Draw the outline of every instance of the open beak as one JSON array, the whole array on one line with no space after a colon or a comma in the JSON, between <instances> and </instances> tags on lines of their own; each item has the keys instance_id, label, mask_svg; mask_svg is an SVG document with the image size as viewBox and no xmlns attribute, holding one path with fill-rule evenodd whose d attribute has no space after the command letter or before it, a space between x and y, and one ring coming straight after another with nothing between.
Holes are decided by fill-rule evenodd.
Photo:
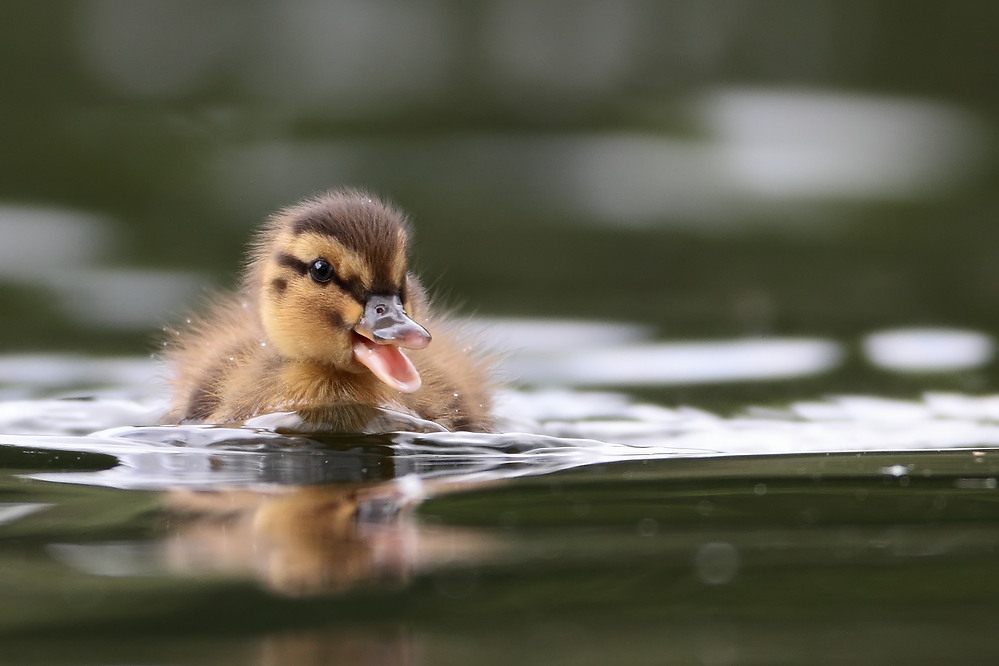
<instances>
[{"instance_id":1,"label":"open beak","mask_svg":"<svg viewBox=\"0 0 999 666\"><path fill-rule=\"evenodd\" d=\"M428 331L407 315L398 296L373 295L368 298L362 318L354 327L355 333L353 347L354 358L386 384L402 392L410 393L420 388L422 381L414 365L400 348L419 350L424 348L432 341Z\"/></svg>"}]
</instances>

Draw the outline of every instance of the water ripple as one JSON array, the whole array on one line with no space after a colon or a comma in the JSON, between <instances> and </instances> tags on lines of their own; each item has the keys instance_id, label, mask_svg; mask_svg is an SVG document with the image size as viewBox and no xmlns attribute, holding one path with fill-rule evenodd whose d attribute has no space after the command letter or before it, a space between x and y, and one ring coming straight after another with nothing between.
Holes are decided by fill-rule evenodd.
<instances>
[{"instance_id":1,"label":"water ripple","mask_svg":"<svg viewBox=\"0 0 999 666\"><path fill-rule=\"evenodd\" d=\"M580 400L585 403L586 393L544 392L508 394L505 405L517 409L517 426L532 424L530 429L513 429L499 434L430 432L377 432L359 435L291 432L244 427L138 425L110 427L83 436L76 432L79 422L65 432L0 435L0 445L29 451L90 453L110 456L119 463L107 469L68 469L30 474L31 478L129 489L216 488L378 481L405 477L452 482L499 480L613 462L701 457L880 452L999 447L999 397L975 397L956 394L928 394L920 400L908 401L858 396L792 404L781 410L752 410L731 418L692 409L672 409L620 400L613 404L600 398L601 411L579 419ZM123 411L120 401L88 401L91 414L112 418L143 413L141 404ZM35 409L42 412L61 401L37 401ZM563 410L575 418L562 420ZM34 414L42 422L45 414Z\"/></svg>"}]
</instances>

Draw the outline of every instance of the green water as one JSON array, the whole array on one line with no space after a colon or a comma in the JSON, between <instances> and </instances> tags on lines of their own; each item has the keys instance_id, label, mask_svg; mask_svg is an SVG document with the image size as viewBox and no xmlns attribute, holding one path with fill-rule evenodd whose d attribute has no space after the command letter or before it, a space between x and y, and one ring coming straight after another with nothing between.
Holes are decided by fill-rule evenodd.
<instances>
[{"instance_id":1,"label":"green water","mask_svg":"<svg viewBox=\"0 0 999 666\"><path fill-rule=\"evenodd\" d=\"M425 503L417 521L423 542L443 538L449 550L442 567L414 576L389 576L359 589L329 577L305 591L273 582L262 586L226 575L165 576L161 570L111 578L73 574L38 552L55 534L72 543L138 544L170 552L171 540L199 526L163 516L150 495L68 486L32 491L21 482L4 482L3 497L29 494L57 505L42 518L6 528L3 545L5 658L9 663L326 663L339 658L361 663L460 663L464 662L647 663L786 663L987 661L992 650L990 624L994 621L995 493L956 488L953 480L963 474L997 473L993 453L983 462L966 453L876 456L705 461L610 466L465 493ZM886 479L874 472L880 464L914 464L912 480ZM315 547L343 557L350 547L331 539ZM237 528L216 517L199 528L223 532Z\"/></svg>"},{"instance_id":2,"label":"green water","mask_svg":"<svg viewBox=\"0 0 999 666\"><path fill-rule=\"evenodd\" d=\"M991 346L995 329L999 198L996 11L989 2L469 2L108 2L7 2L0 10L0 398L0 435L0 663L26 664L851 663L989 663L994 655L997 525L995 412L987 405L910 420L881 404L842 416L785 415L749 440L737 416L851 394L919 403L928 391L974 400L999 389ZM161 390L116 363L155 352L159 330L218 287L232 286L251 230L272 211L324 187L367 186L408 210L416 227L415 266L440 299L467 315L534 323L567 320L644 326L635 341L589 341L541 327L508 340L542 350L511 354L523 369L551 360L552 373L511 382L529 401L539 387L565 389L550 420L570 422L564 435L634 445L629 428L594 430L606 416L591 389L669 408L688 406L720 418L651 431L658 447L648 459L593 458L524 477L513 434L484 477L448 483L448 472L427 474L392 441L326 442L314 459L265 449L250 480L280 481L282 492L211 474L237 465L242 451L198 458L139 456L110 476L121 450L79 437L93 430L139 424L102 401L122 396L146 406ZM706 376L699 366L671 378L641 379L642 353L671 344L792 338L831 342L839 355L822 368ZM872 351L873 333L944 329L969 333L988 350L936 337L895 363ZM94 396L74 428L60 424L41 398ZM610 380L586 363L600 351L638 351ZM185 463L209 480L198 491L172 488L156 474L182 481ZM415 465L425 484L417 497L395 479ZM478 450L454 462L463 474L484 459ZM85 370L70 353L99 359ZM67 484L46 475L83 474Z\"/></svg>"}]
</instances>

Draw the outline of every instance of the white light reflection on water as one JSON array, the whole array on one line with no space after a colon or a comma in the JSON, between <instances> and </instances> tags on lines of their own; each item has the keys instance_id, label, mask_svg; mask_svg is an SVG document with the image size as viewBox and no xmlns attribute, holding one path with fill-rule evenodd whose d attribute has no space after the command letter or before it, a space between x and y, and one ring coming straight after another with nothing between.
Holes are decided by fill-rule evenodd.
<instances>
[{"instance_id":1,"label":"white light reflection on water","mask_svg":"<svg viewBox=\"0 0 999 666\"><path fill-rule=\"evenodd\" d=\"M494 224L522 214L548 215L611 227L688 226L699 231L772 221L803 223L828 221L827 216L797 214L801 205L827 208L830 202L875 199L922 199L937 196L980 170L988 134L982 123L965 110L930 100L862 96L842 91L718 88L695 94L685 105L691 122L703 129L696 137L680 133L623 131L576 134L465 134L413 139L339 139L335 142L284 140L242 143L216 154L215 187L227 208L253 215L299 198L302 190L329 187L331 181L373 183L387 191L404 191L416 182L437 208L429 213L468 216L463 201L476 201L475 214ZM455 188L466 196L453 197Z\"/></svg>"},{"instance_id":2,"label":"white light reflection on water","mask_svg":"<svg viewBox=\"0 0 999 666\"><path fill-rule=\"evenodd\" d=\"M203 282L195 273L106 266L108 250L115 248L109 221L101 216L80 211L37 206L0 205L0 281L35 289L44 289L54 295L53 303L65 314L80 323L100 328L143 330L170 314L182 311L194 298ZM40 266L61 266L59 271L39 270ZM66 280L67 271L71 271L72 279Z\"/></svg>"},{"instance_id":3,"label":"white light reflection on water","mask_svg":"<svg viewBox=\"0 0 999 666\"><path fill-rule=\"evenodd\" d=\"M473 323L473 329L490 346L497 348L513 347L517 352L504 359L502 371L519 385L544 386L655 386L770 381L821 374L838 368L844 355L842 346L832 341L812 339L772 338L677 342L650 342L653 330L647 326L560 320L485 320Z\"/></svg>"},{"instance_id":4,"label":"white light reflection on water","mask_svg":"<svg viewBox=\"0 0 999 666\"><path fill-rule=\"evenodd\" d=\"M996 345L990 336L974 331L940 328L905 328L875 332L865 337L863 341L863 351L872 364L883 369L906 373L958 371L977 368L985 365L993 359Z\"/></svg>"},{"instance_id":5,"label":"white light reflection on water","mask_svg":"<svg viewBox=\"0 0 999 666\"><path fill-rule=\"evenodd\" d=\"M986 129L964 110L928 100L863 96L834 91L810 90L764 90L748 89L721 89L704 95L701 108L708 127L724 148L727 165L739 186L758 195L783 198L818 197L878 198L887 197L924 197L963 179L985 155L981 148Z\"/></svg>"},{"instance_id":6,"label":"white light reflection on water","mask_svg":"<svg viewBox=\"0 0 999 666\"><path fill-rule=\"evenodd\" d=\"M843 356L842 348L832 341L776 338L676 343L638 344L595 350L565 349L558 353L515 359L509 363L510 371L521 380L533 384L566 384L580 386L653 386L740 382L753 380L770 381L821 374L837 367Z\"/></svg>"},{"instance_id":7,"label":"white light reflection on water","mask_svg":"<svg viewBox=\"0 0 999 666\"><path fill-rule=\"evenodd\" d=\"M562 384L562 388L503 392L496 410L503 425L501 434L388 432L413 426L386 414L369 435L354 437L283 435L273 430L294 422L276 417L257 422L255 428L154 425L165 409L162 393L152 391L159 368L153 361L123 360L108 362L70 357L0 357L0 385L33 380L36 392L49 380L54 386L73 381L100 386L119 384L115 390L99 389L90 400L20 400L0 403L0 444L27 450L73 451L113 456L120 464L104 471L49 473L36 478L128 488L204 487L346 482L405 477L458 481L500 479L615 461L699 457L913 450L999 446L999 396L974 397L957 394L928 394L918 401L859 396L793 403L782 409L749 409L730 417L690 407L668 407L638 403L622 394L580 391L585 384L735 382L827 371L840 361L840 346L819 341L720 342L673 345L637 342L648 332L641 327L509 321L497 328L524 342L524 349L508 359L508 372L560 351L539 341L538 331L559 331L560 340L575 340L588 353L563 358L571 372L549 365L535 377L539 384ZM597 377L585 376L585 368L595 369ZM603 371L601 357L615 373Z\"/></svg>"},{"instance_id":8,"label":"white light reflection on water","mask_svg":"<svg viewBox=\"0 0 999 666\"><path fill-rule=\"evenodd\" d=\"M49 207L7 204L0 206L0 263L0 280L37 280L49 273L38 269L44 265L57 265L75 272L80 267L103 258L114 239L105 219L99 216L70 210Z\"/></svg>"},{"instance_id":9,"label":"white light reflection on water","mask_svg":"<svg viewBox=\"0 0 999 666\"><path fill-rule=\"evenodd\" d=\"M18 414L18 406L12 401L37 396L68 396L135 397L162 393L161 369L148 358L98 358L67 354L20 354L0 356L0 395L7 400L0 403L0 412ZM46 410L49 420L62 411L73 411L74 407L58 408ZM3 419L4 427L0 427L0 432L20 432L4 429L10 427L10 422ZM86 412L86 407L77 407L78 411ZM28 408L32 403L28 402L23 405ZM31 414L29 408L24 414Z\"/></svg>"},{"instance_id":10,"label":"white light reflection on water","mask_svg":"<svg viewBox=\"0 0 999 666\"><path fill-rule=\"evenodd\" d=\"M527 412L539 418L532 433L398 433L340 438L291 436L263 430L198 426L125 426L86 435L0 435L0 444L26 449L83 452L114 456L121 464L104 471L35 474L32 478L133 489L202 488L369 481L411 476L426 480L481 481L543 474L597 463L699 457L858 452L891 452L999 446L999 399L930 394L920 401L894 401L864 397L832 399L824 403L791 404L785 411L724 417L693 409L675 409L625 402L613 414L605 407L602 418L590 420L560 420L559 405L566 404L570 413L578 414L577 394L569 392L561 395L517 393L508 397L507 408L516 407L521 425ZM102 404L92 403L94 415L101 415Z\"/></svg>"},{"instance_id":11,"label":"white light reflection on water","mask_svg":"<svg viewBox=\"0 0 999 666\"><path fill-rule=\"evenodd\" d=\"M193 272L124 268L98 269L94 268L75 272L73 280L50 284L57 291L61 309L76 321L99 329L124 329L147 330L152 323L164 321L173 314L183 312L196 298L200 289L204 287L204 281Z\"/></svg>"}]
</instances>

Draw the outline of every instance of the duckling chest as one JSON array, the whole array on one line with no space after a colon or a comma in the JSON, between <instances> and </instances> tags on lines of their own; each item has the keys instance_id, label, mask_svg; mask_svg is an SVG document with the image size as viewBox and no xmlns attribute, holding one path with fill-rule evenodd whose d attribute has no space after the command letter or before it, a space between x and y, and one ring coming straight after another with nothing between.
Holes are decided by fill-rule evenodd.
<instances>
[{"instance_id":1,"label":"duckling chest","mask_svg":"<svg viewBox=\"0 0 999 666\"><path fill-rule=\"evenodd\" d=\"M286 405L297 409L328 405L359 404L371 406L385 406L394 402L392 396L385 391L381 383L367 373L358 373L346 372L314 364L296 363L284 367L280 374L278 384Z\"/></svg>"}]
</instances>

